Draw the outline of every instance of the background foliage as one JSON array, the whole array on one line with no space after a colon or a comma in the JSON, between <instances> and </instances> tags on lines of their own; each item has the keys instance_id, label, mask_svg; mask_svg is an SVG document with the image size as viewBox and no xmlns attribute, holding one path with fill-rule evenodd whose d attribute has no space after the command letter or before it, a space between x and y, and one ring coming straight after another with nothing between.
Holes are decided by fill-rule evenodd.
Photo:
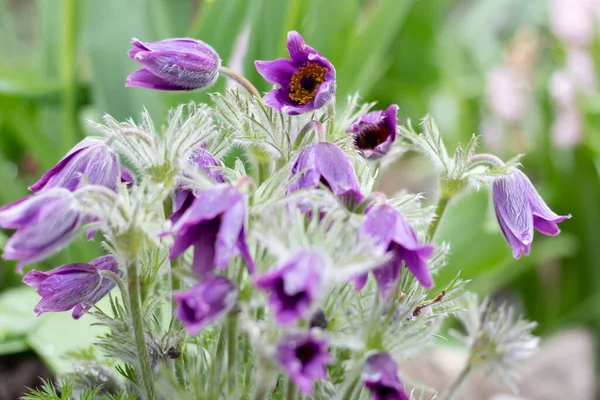
<instances>
[{"instance_id":1,"label":"background foliage","mask_svg":"<svg viewBox=\"0 0 600 400\"><path fill-rule=\"evenodd\" d=\"M561 225L564 234L556 238L537 237L530 256L515 262L495 223L486 190L467 195L454 202L441 225L440 236L453 244L450 264L436 279L442 287L462 269L462 278L472 279L470 289L481 293L496 292L522 304L527 317L540 323L538 334L547 334L572 324L585 324L600 330L600 247L595 244L600 218L600 182L599 177L600 137L596 127L600 111L600 98L595 91L577 103L584 117L582 141L572 148L557 147L551 139L550 128L556 115L548 89L551 73L565 63L565 49L549 28L549 0L337 0L0 0L0 202L4 204L22 196L43 171L54 164L73 144L90 131L84 120L98 120L105 111L119 120L138 116L145 106L157 121L164 121L168 108L190 101L209 101L207 93L162 93L124 87L125 77L138 66L126 56L132 36L147 41L186 36L201 39L214 47L225 63L243 72L262 92L270 88L253 69L253 60L285 56L286 31L297 29L311 45L325 54L337 68L339 101L358 90L365 101L378 101L381 108L396 102L400 107L400 118L416 120L431 112L448 144L466 143L473 132L483 135L482 147L489 143L482 127L490 112L488 83L492 69L505 64L524 46L535 47L526 59L528 94L520 126L503 126L500 131L501 146L488 149L507 159L524 151L524 168L555 212L573 214L573 219ZM86 322L74 323L67 314L45 315L37 320L31 311L36 300L35 293L18 285L21 277L13 274L14 264L0 260L0 354L33 348L57 371L69 367L57 354L80 343L89 333ZM409 154L386 175L384 189L408 189L433 194L435 180L425 160ZM81 241L38 267L50 268L61 263L91 260L99 251L97 244ZM595 59L600 59L600 49L595 42L591 47ZM226 84L222 79L211 91L219 91ZM0 232L0 244L7 234Z\"/></svg>"}]
</instances>

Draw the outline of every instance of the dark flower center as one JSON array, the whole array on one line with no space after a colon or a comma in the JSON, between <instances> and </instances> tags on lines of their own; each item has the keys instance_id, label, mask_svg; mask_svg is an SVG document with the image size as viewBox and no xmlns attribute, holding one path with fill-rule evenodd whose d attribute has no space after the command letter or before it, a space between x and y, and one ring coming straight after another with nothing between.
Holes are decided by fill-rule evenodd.
<instances>
[{"instance_id":1,"label":"dark flower center","mask_svg":"<svg viewBox=\"0 0 600 400\"><path fill-rule=\"evenodd\" d=\"M399 395L398 390L389 387L383 386L378 386L374 388L373 387L373 391L377 396L377 398L379 398L383 400L395 400L400 398Z\"/></svg>"},{"instance_id":2,"label":"dark flower center","mask_svg":"<svg viewBox=\"0 0 600 400\"><path fill-rule=\"evenodd\" d=\"M300 346L296 349L295 354L296 358L301 362L302 366L306 366L312 359L317 356L319 352L319 348L316 344L312 342L308 342Z\"/></svg>"},{"instance_id":3,"label":"dark flower center","mask_svg":"<svg viewBox=\"0 0 600 400\"><path fill-rule=\"evenodd\" d=\"M293 75L290 82L290 99L301 105L306 104L314 99L319 85L325 81L325 76L329 69L316 62L309 61L303 64Z\"/></svg>"},{"instance_id":4,"label":"dark flower center","mask_svg":"<svg viewBox=\"0 0 600 400\"><path fill-rule=\"evenodd\" d=\"M354 143L356 148L361 149L367 149L371 150L375 148L382 143L389 137L390 133L380 125L375 125L365 130L363 130L354 136Z\"/></svg>"},{"instance_id":5,"label":"dark flower center","mask_svg":"<svg viewBox=\"0 0 600 400\"><path fill-rule=\"evenodd\" d=\"M291 310L296 309L298 303L305 300L308 294L304 291L291 295L287 294L284 287L285 283L283 279L280 279L276 284L275 290L279 297L282 301L283 305L286 310Z\"/></svg>"}]
</instances>

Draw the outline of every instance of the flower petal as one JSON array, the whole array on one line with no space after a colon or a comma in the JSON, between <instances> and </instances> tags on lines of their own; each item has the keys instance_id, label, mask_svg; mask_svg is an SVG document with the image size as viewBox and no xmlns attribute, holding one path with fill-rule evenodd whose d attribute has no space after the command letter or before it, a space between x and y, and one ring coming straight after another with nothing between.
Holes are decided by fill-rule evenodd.
<instances>
[{"instance_id":1,"label":"flower petal","mask_svg":"<svg viewBox=\"0 0 600 400\"><path fill-rule=\"evenodd\" d=\"M182 86L174 85L144 69L140 69L130 74L127 78L125 86L130 87L140 87L150 89L160 90L177 91L183 91L188 89Z\"/></svg>"},{"instance_id":2,"label":"flower petal","mask_svg":"<svg viewBox=\"0 0 600 400\"><path fill-rule=\"evenodd\" d=\"M291 60L281 58L271 61L256 61L255 65L260 75L268 82L279 85L284 88L289 89L289 85L292 77L298 70L298 66Z\"/></svg>"}]
</instances>

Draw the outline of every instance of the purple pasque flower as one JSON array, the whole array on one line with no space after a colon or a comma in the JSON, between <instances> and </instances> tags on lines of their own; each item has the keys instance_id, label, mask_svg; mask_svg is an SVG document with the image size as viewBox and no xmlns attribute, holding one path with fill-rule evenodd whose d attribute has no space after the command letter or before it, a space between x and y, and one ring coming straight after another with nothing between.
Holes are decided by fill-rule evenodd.
<instances>
[{"instance_id":1,"label":"purple pasque flower","mask_svg":"<svg viewBox=\"0 0 600 400\"><path fill-rule=\"evenodd\" d=\"M516 168L510 168L510 174L496 179L493 184L493 199L496 216L502 231L513 252L513 256L518 259L524 254L529 255L534 235L534 228L543 234L551 236L559 235L560 230L556 224L572 217L570 215L560 216L552 212L537 192L531 182L525 174Z\"/></svg>"},{"instance_id":2,"label":"purple pasque flower","mask_svg":"<svg viewBox=\"0 0 600 400\"><path fill-rule=\"evenodd\" d=\"M186 38L167 39L155 42L143 42L133 38L132 43L135 47L127 52L131 58L143 66L143 68L134 72L127 77L126 86L133 87L140 87L157 90L179 91L200 89L212 85L218 77L221 61L219 56L213 48L202 41Z\"/></svg>"},{"instance_id":3,"label":"purple pasque flower","mask_svg":"<svg viewBox=\"0 0 600 400\"><path fill-rule=\"evenodd\" d=\"M121 168L119 162L117 153L106 145L103 139L92 137L87 137L79 143L61 160L52 168L45 173L36 183L28 188L33 191L38 191L55 187L62 187L71 191L75 191L82 186L88 184L100 185L108 188L112 190L116 190L119 179Z\"/></svg>"},{"instance_id":4,"label":"purple pasque flower","mask_svg":"<svg viewBox=\"0 0 600 400\"><path fill-rule=\"evenodd\" d=\"M194 246L193 268L198 273L204 276L209 276L216 267L223 269L227 268L230 258L240 255L243 257L251 273L253 273L255 266L248 249L245 234L246 205L243 195L236 187L229 185L218 185L213 188L196 193L196 197L189 207L173 225L172 230L175 234L175 240L170 252L170 260L177 259L189 246Z\"/></svg>"},{"instance_id":5,"label":"purple pasque flower","mask_svg":"<svg viewBox=\"0 0 600 400\"><path fill-rule=\"evenodd\" d=\"M302 189L319 188L321 184L325 186L345 204L352 208L358 205L365 198L360 191L359 181L347 155L335 144L327 142L319 142L308 145L301 151L291 169L287 191L288 194Z\"/></svg>"},{"instance_id":6,"label":"purple pasque flower","mask_svg":"<svg viewBox=\"0 0 600 400\"><path fill-rule=\"evenodd\" d=\"M269 292L269 305L274 313L278 324L285 325L292 323L306 316L312 303L319 295L321 272L326 266L327 262L322 254L313 250L301 250L284 262L278 267L255 278L255 285L259 288Z\"/></svg>"},{"instance_id":7,"label":"purple pasque flower","mask_svg":"<svg viewBox=\"0 0 600 400\"><path fill-rule=\"evenodd\" d=\"M193 165L199 168L203 171L216 183L226 183L225 179L219 170L220 165L216 159L203 147L199 147L193 151L189 161ZM173 222L177 221L193 202L196 197L193 191L184 187L181 187L175 190L173 198L173 212L170 218Z\"/></svg>"},{"instance_id":8,"label":"purple pasque flower","mask_svg":"<svg viewBox=\"0 0 600 400\"><path fill-rule=\"evenodd\" d=\"M282 368L303 394L307 395L312 392L315 381L325 379L327 375L326 365L333 362L333 358L329 352L326 339L317 339L312 332L300 332L298 333L291 333L284 336L278 341L276 348L276 357L278 362Z\"/></svg>"},{"instance_id":9,"label":"purple pasque flower","mask_svg":"<svg viewBox=\"0 0 600 400\"><path fill-rule=\"evenodd\" d=\"M65 247L75 236L84 220L83 215L77 210L73 194L65 188L54 187L28 196L10 204L0 207L0 228L17 230L5 245L3 257L8 260L21 260L17 265L18 271L24 266L43 259Z\"/></svg>"},{"instance_id":10,"label":"purple pasque flower","mask_svg":"<svg viewBox=\"0 0 600 400\"><path fill-rule=\"evenodd\" d=\"M42 298L35 307L34 310L38 316L45 312L58 312L73 309L72 315L75 320L79 318L97 302L110 292L115 285L113 280L100 274L101 270L110 271L120 275L117 261L111 256L104 256L85 263L79 263L63 265L47 272L33 270L24 275L23 282L29 286L37 288L37 292Z\"/></svg>"},{"instance_id":11,"label":"purple pasque flower","mask_svg":"<svg viewBox=\"0 0 600 400\"><path fill-rule=\"evenodd\" d=\"M120 167L120 181L121 183L125 183L127 188L132 188L135 184L135 180L134 176L131 171L126 167L122 165Z\"/></svg>"},{"instance_id":12,"label":"purple pasque flower","mask_svg":"<svg viewBox=\"0 0 600 400\"><path fill-rule=\"evenodd\" d=\"M379 287L380 295L385 298L396 283L400 276L400 272L403 262L423 287L430 288L434 285L426 261L432 254L435 248L429 244L421 245L413 229L394 206L386 204L376 204L370 206L367 210L366 216L361 228L360 236L362 240L368 241L390 253L391 258L386 262L372 270ZM364 274L355 278L355 283L357 290L362 289L368 276Z\"/></svg>"},{"instance_id":13,"label":"purple pasque flower","mask_svg":"<svg viewBox=\"0 0 600 400\"><path fill-rule=\"evenodd\" d=\"M282 58L271 61L256 61L255 66L264 79L271 83L279 85L279 87L270 91L264 97L265 104L280 111L285 114L296 115L312 111L321 108L334 99L336 87L336 75L334 66L316 50L305 44L304 40L298 32L292 30L288 35L287 48L291 59Z\"/></svg>"},{"instance_id":14,"label":"purple pasque flower","mask_svg":"<svg viewBox=\"0 0 600 400\"><path fill-rule=\"evenodd\" d=\"M198 334L201 330L227 311L232 308L236 301L238 296L238 289L230 280L222 276L213 276L202 282L190 290L185 292L180 292L173 294L174 298L177 303L177 308L175 312L176 318L183 322L189 334L193 336Z\"/></svg>"},{"instance_id":15,"label":"purple pasque flower","mask_svg":"<svg viewBox=\"0 0 600 400\"><path fill-rule=\"evenodd\" d=\"M361 152L367 159L376 159L386 154L389 150L396 137L396 130L398 105L390 105L386 110L370 112L360 117L352 123L347 132L352 132L352 137L355 148Z\"/></svg>"},{"instance_id":16,"label":"purple pasque flower","mask_svg":"<svg viewBox=\"0 0 600 400\"><path fill-rule=\"evenodd\" d=\"M368 357L363 368L361 376L364 386L370 390L372 400L410 400L410 397L405 393L403 385L397 375L397 365L388 353L383 352L374 354Z\"/></svg>"}]
</instances>

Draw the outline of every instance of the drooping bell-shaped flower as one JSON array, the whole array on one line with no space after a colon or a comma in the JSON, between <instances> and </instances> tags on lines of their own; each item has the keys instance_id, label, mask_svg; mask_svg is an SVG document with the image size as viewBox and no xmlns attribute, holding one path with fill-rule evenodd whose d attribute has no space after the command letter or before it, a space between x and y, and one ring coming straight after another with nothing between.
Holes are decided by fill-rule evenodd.
<instances>
[{"instance_id":1,"label":"drooping bell-shaped flower","mask_svg":"<svg viewBox=\"0 0 600 400\"><path fill-rule=\"evenodd\" d=\"M218 168L220 166L216 159L203 147L199 147L193 151L189 161L190 163L204 172L216 183L225 183L225 180ZM193 191L184 187L176 189L173 196L173 213L170 217L171 221L176 222L193 202L196 197Z\"/></svg>"},{"instance_id":2,"label":"drooping bell-shaped flower","mask_svg":"<svg viewBox=\"0 0 600 400\"><path fill-rule=\"evenodd\" d=\"M269 306L274 313L278 324L285 325L292 323L306 316L311 304L320 294L321 273L326 266L327 262L319 252L312 250L302 250L295 254L275 269L256 277L255 285L259 288L269 292Z\"/></svg>"},{"instance_id":3,"label":"drooping bell-shaped flower","mask_svg":"<svg viewBox=\"0 0 600 400\"><path fill-rule=\"evenodd\" d=\"M254 273L254 263L249 252L245 235L245 225L246 207L244 197L236 187L229 185L218 185L213 188L196 193L196 198L189 207L173 225L172 230L175 234L175 240L170 252L170 260L177 259L189 246L194 246L193 268L198 273L204 276L210 275L215 267L226 269L230 259L239 255L243 257L251 273Z\"/></svg>"},{"instance_id":4,"label":"drooping bell-shaped flower","mask_svg":"<svg viewBox=\"0 0 600 400\"><path fill-rule=\"evenodd\" d=\"M529 254L534 235L534 228L543 234L551 236L559 235L560 230L557 225L572 215L560 216L552 212L537 192L531 182L525 174L516 168L511 168L510 174L499 178L493 183L493 199L496 216L502 231L513 252L513 256L518 259L524 254Z\"/></svg>"},{"instance_id":5,"label":"drooping bell-shaped flower","mask_svg":"<svg viewBox=\"0 0 600 400\"><path fill-rule=\"evenodd\" d=\"M22 260L16 265L19 270L24 266L43 259L65 247L75 236L84 219L76 207L75 200L71 192L63 188L57 187L43 190L0 208L0 228L17 230L5 245L3 257L8 260Z\"/></svg>"},{"instance_id":6,"label":"drooping bell-shaped flower","mask_svg":"<svg viewBox=\"0 0 600 400\"><path fill-rule=\"evenodd\" d=\"M352 208L359 204L365 198L360 191L359 182L353 167L347 155L335 144L327 142L319 142L308 145L301 151L291 169L287 191L288 194L302 189L319 188L321 184L325 186L345 204Z\"/></svg>"},{"instance_id":7,"label":"drooping bell-shaped flower","mask_svg":"<svg viewBox=\"0 0 600 400\"><path fill-rule=\"evenodd\" d=\"M282 58L271 61L255 61L258 72L269 82L280 86L263 96L265 104L280 111L285 114L296 115L312 111L321 108L334 99L336 87L336 74L333 65L317 51L305 43L301 35L297 32L291 30L288 34L287 48L291 59Z\"/></svg>"},{"instance_id":8,"label":"drooping bell-shaped flower","mask_svg":"<svg viewBox=\"0 0 600 400\"><path fill-rule=\"evenodd\" d=\"M386 262L372 270L379 287L380 295L385 298L399 279L403 262L411 273L412 273L422 286L430 289L433 285L433 281L427 266L426 260L432 255L434 248L431 244L420 244L414 230L395 207L387 204L376 204L368 207L365 219L361 228L360 236L361 240L368 241L390 253L391 258ZM367 277L365 273L354 280L358 290L362 289L366 281Z\"/></svg>"},{"instance_id":9,"label":"drooping bell-shaped flower","mask_svg":"<svg viewBox=\"0 0 600 400\"><path fill-rule=\"evenodd\" d=\"M75 146L62 160L49 170L34 184L28 189L35 191L57 187L61 187L69 190L74 191L84 185L91 184L103 186L116 191L121 169L119 162L117 153L106 145L103 139L92 137L87 137Z\"/></svg>"},{"instance_id":10,"label":"drooping bell-shaped flower","mask_svg":"<svg viewBox=\"0 0 600 400\"><path fill-rule=\"evenodd\" d=\"M374 354L368 357L363 368L361 376L364 386L369 389L371 396L371 400L410 400L410 398L406 393L403 385L399 379L397 373L397 365L388 353L383 352Z\"/></svg>"},{"instance_id":11,"label":"drooping bell-shaped flower","mask_svg":"<svg viewBox=\"0 0 600 400\"><path fill-rule=\"evenodd\" d=\"M23 282L29 286L37 288L37 292L42 298L35 307L34 311L38 316L45 312L59 312L73 309L72 315L75 320L79 318L97 302L110 292L115 285L113 280L100 274L99 271L106 270L120 275L118 264L112 256L104 256L85 263L67 264L46 272L33 270L24 275Z\"/></svg>"},{"instance_id":12,"label":"drooping bell-shaped flower","mask_svg":"<svg viewBox=\"0 0 600 400\"><path fill-rule=\"evenodd\" d=\"M307 395L313 392L314 381L325 379L327 375L326 365L333 362L333 358L329 352L326 339L318 339L310 332L288 334L282 337L277 344L276 353L277 360L282 368L303 394Z\"/></svg>"},{"instance_id":13,"label":"drooping bell-shaped flower","mask_svg":"<svg viewBox=\"0 0 600 400\"><path fill-rule=\"evenodd\" d=\"M351 132L354 145L367 159L377 159L387 154L396 138L397 117L398 105L391 105L384 111L376 111L370 112L360 117L349 127L348 132Z\"/></svg>"},{"instance_id":14,"label":"drooping bell-shaped flower","mask_svg":"<svg viewBox=\"0 0 600 400\"><path fill-rule=\"evenodd\" d=\"M143 68L134 72L127 77L126 86L132 86L158 90L179 91L200 89L212 85L218 77L221 61L219 56L213 48L202 41L186 38L177 38L153 42L143 42L136 39L131 40L134 47L128 53L131 58L143 66Z\"/></svg>"},{"instance_id":15,"label":"drooping bell-shaped flower","mask_svg":"<svg viewBox=\"0 0 600 400\"><path fill-rule=\"evenodd\" d=\"M177 303L177 308L175 312L176 318L183 322L189 334L193 336L198 334L201 330L230 309L236 302L238 295L238 289L230 280L222 276L214 276L202 282L190 290L185 292L179 292L174 294L174 298Z\"/></svg>"}]
</instances>

